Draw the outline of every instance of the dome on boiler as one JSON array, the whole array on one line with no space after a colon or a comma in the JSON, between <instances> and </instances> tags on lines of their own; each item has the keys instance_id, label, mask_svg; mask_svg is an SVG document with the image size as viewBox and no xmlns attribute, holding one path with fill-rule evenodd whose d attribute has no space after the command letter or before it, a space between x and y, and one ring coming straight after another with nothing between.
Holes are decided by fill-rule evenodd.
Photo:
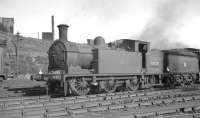
<instances>
[{"instance_id":1,"label":"dome on boiler","mask_svg":"<svg viewBox=\"0 0 200 118\"><path fill-rule=\"evenodd\" d=\"M94 45L100 45L98 46L102 45L105 45L105 41L103 37L101 36L97 36L94 40Z\"/></svg>"}]
</instances>

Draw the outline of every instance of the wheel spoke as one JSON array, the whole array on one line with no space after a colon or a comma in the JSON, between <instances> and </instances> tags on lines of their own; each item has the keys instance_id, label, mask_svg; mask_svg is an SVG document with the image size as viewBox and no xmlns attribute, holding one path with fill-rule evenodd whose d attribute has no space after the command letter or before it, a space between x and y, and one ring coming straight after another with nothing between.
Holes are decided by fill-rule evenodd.
<instances>
[{"instance_id":1,"label":"wheel spoke","mask_svg":"<svg viewBox=\"0 0 200 118\"><path fill-rule=\"evenodd\" d=\"M130 80L126 80L126 84L127 88L131 90L132 91L137 90L139 86L138 81L137 79L132 80L134 79Z\"/></svg>"},{"instance_id":2,"label":"wheel spoke","mask_svg":"<svg viewBox=\"0 0 200 118\"><path fill-rule=\"evenodd\" d=\"M110 92L114 92L116 90L117 86L117 85L116 81L112 80L107 80L109 81L104 81L100 82L100 85L101 89L102 89L107 92L110 93Z\"/></svg>"},{"instance_id":3,"label":"wheel spoke","mask_svg":"<svg viewBox=\"0 0 200 118\"><path fill-rule=\"evenodd\" d=\"M74 81L71 81L71 88L74 93L78 95L84 95L89 94L87 93L91 90L90 89L88 85L87 81L86 81L83 79L74 79Z\"/></svg>"}]
</instances>

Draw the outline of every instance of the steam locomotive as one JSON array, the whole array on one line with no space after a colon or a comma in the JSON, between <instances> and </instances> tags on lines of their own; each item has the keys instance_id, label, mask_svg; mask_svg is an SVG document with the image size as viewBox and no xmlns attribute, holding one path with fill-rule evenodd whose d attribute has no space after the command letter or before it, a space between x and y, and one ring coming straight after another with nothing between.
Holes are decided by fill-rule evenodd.
<instances>
[{"instance_id":1,"label":"steam locomotive","mask_svg":"<svg viewBox=\"0 0 200 118\"><path fill-rule=\"evenodd\" d=\"M148 42L138 40L124 39L119 40L106 44L104 38L100 36L96 37L94 40L90 39L87 40L87 44L81 44L68 41L67 36L68 25L62 24L58 26L59 32L59 40L54 41L54 42L50 47L48 53L49 62L48 71L53 76L48 78L48 85L50 89L60 87L64 88L64 94L67 95L72 93L78 95L83 95L87 94L92 91L98 92L111 92L129 90L133 91L138 89L151 88L157 86L179 86L192 85L199 82L199 55L188 49L159 50L150 50L150 43Z\"/></svg>"}]
</instances>

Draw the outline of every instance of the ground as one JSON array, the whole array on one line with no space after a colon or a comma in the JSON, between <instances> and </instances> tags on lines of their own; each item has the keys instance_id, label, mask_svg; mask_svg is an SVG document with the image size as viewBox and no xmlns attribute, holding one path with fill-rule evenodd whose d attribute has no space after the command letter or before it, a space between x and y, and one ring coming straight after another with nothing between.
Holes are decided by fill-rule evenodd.
<instances>
[{"instance_id":1,"label":"ground","mask_svg":"<svg viewBox=\"0 0 200 118\"><path fill-rule=\"evenodd\" d=\"M11 80L5 80L1 82L0 83L0 95L1 99L3 97L14 97L26 95L31 95L30 91L31 92L33 92L32 96L33 94L34 96L34 92L39 94L40 91L40 89L43 94L44 92L44 90L46 84L45 82L37 81L28 80L22 79L15 79ZM43 89L41 89L42 87Z\"/></svg>"}]
</instances>

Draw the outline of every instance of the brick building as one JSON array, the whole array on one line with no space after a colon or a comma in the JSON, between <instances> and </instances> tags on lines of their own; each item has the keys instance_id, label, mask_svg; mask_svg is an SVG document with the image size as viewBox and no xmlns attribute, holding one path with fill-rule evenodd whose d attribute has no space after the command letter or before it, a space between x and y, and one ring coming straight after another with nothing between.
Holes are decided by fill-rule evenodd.
<instances>
[{"instance_id":1,"label":"brick building","mask_svg":"<svg viewBox=\"0 0 200 118\"><path fill-rule=\"evenodd\" d=\"M42 39L45 40L53 41L53 33L51 32L42 32Z\"/></svg>"},{"instance_id":2,"label":"brick building","mask_svg":"<svg viewBox=\"0 0 200 118\"><path fill-rule=\"evenodd\" d=\"M0 17L0 31L5 32L12 33L13 35L14 31L14 18L10 18Z\"/></svg>"}]
</instances>

